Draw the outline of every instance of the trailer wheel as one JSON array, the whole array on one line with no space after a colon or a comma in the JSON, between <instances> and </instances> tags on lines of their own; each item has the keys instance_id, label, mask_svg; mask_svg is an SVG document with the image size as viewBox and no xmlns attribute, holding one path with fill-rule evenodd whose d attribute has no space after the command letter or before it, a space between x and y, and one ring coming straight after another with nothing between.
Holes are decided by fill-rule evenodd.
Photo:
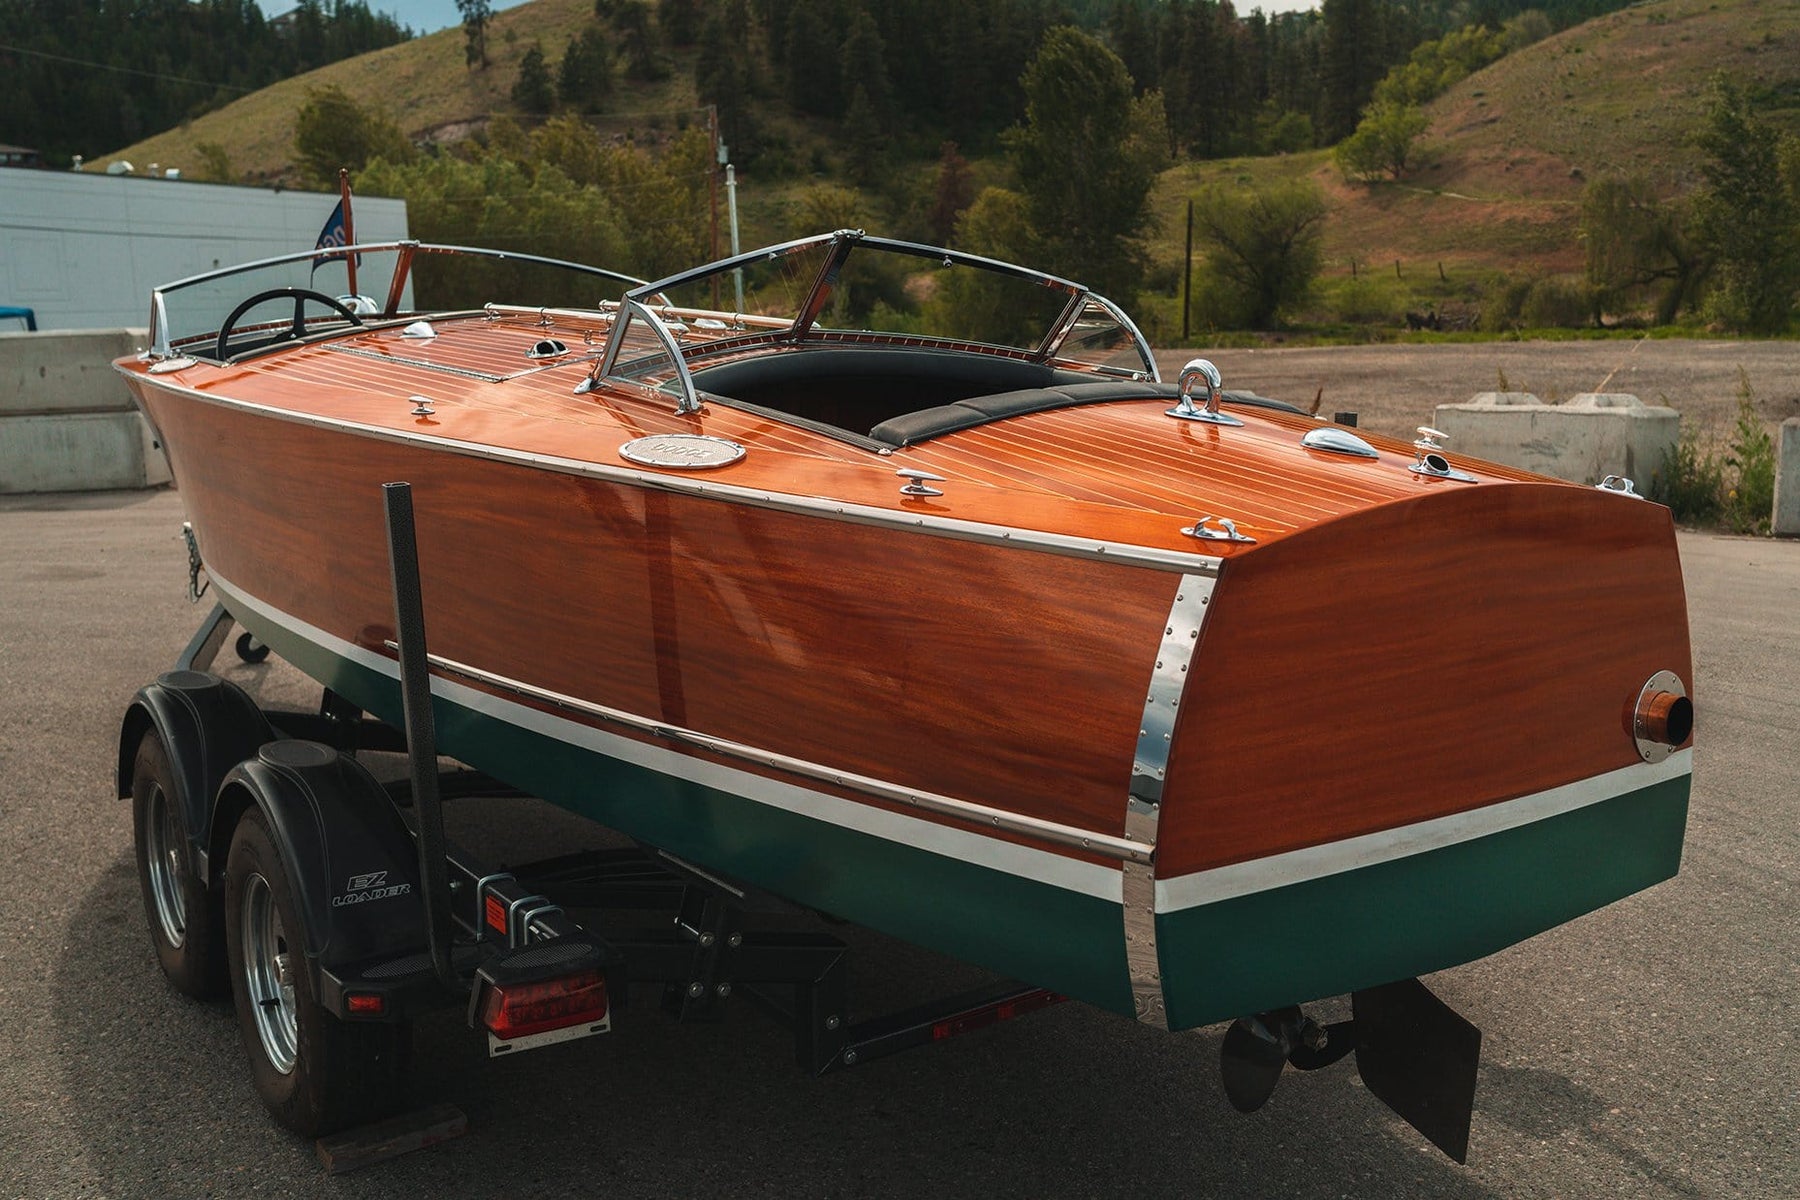
<instances>
[{"instance_id":1,"label":"trailer wheel","mask_svg":"<svg viewBox=\"0 0 1800 1200\"><path fill-rule=\"evenodd\" d=\"M134 761L131 786L133 802L135 855L150 937L164 975L180 991L199 1000L222 995L228 988L222 905L218 894L203 887L193 867L187 823L165 747L155 727L144 731Z\"/></svg>"},{"instance_id":2,"label":"trailer wheel","mask_svg":"<svg viewBox=\"0 0 1800 1200\"><path fill-rule=\"evenodd\" d=\"M239 659L247 664L257 664L266 660L270 652L270 648L256 640L251 633L245 631L235 640L234 647Z\"/></svg>"},{"instance_id":3,"label":"trailer wheel","mask_svg":"<svg viewBox=\"0 0 1800 1200\"><path fill-rule=\"evenodd\" d=\"M240 821L231 846L226 875L225 920L232 986L240 1030L252 1063L256 1089L273 1117L290 1130L310 1137L390 1116L402 1099L410 1049L410 1027L404 1022L343 1022L319 1004L304 959L304 932L287 871L260 810L251 806Z\"/></svg>"}]
</instances>

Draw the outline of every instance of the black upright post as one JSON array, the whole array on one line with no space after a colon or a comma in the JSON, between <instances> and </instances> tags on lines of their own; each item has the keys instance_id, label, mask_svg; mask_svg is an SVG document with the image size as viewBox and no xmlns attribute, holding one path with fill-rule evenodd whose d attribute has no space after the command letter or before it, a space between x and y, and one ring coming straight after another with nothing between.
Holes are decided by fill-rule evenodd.
<instances>
[{"instance_id":1,"label":"black upright post","mask_svg":"<svg viewBox=\"0 0 1800 1200\"><path fill-rule=\"evenodd\" d=\"M390 558L396 609L396 635L414 809L416 816L421 888L427 916L428 943L435 972L444 986L461 993L465 988L455 975L450 953L450 921L446 847L439 790L434 719L430 691L414 515L410 484L400 482L383 484Z\"/></svg>"}]
</instances>

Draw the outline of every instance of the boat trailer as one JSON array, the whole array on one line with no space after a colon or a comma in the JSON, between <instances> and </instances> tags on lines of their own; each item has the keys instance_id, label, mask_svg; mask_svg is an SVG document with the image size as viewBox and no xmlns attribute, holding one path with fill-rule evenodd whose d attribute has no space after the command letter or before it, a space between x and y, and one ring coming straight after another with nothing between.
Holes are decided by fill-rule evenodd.
<instances>
[{"instance_id":1,"label":"boat trailer","mask_svg":"<svg viewBox=\"0 0 1800 1200\"><path fill-rule=\"evenodd\" d=\"M1007 980L868 1020L849 1021L848 944L828 933L759 928L759 914L803 912L777 898L650 846L619 846L500 869L445 838L443 803L459 798L519 795L501 782L469 769L440 770L431 702L410 486L384 485L405 729L395 730L326 688L318 713L264 710L246 692L208 671L234 622L216 603L171 671L138 692L121 728L118 789L133 799L136 855L153 945L171 983L195 998L232 993L260 1095L279 1123L311 1137L382 1120L402 1103L413 1016L461 1005L496 1056L608 1032L631 983L661 985L661 1008L679 1021L715 1020L737 990L757 998L792 1025L798 1067L821 1076L1043 1009L1065 998L1044 988ZM1465 1162L1481 1034L1413 978L1352 993L1353 1018L1323 1026L1294 1007L1242 1017L1229 1027L1220 1052L1225 1093L1239 1112L1261 1108L1287 1066L1314 1071L1353 1055L1368 1089L1455 1161ZM567 911L662 913L655 926L596 932ZM356 759L362 751L406 754L409 777L383 785ZM269 650L244 632L234 647L244 662L262 662ZM190 597L198 599L199 556L190 534Z\"/></svg>"}]
</instances>

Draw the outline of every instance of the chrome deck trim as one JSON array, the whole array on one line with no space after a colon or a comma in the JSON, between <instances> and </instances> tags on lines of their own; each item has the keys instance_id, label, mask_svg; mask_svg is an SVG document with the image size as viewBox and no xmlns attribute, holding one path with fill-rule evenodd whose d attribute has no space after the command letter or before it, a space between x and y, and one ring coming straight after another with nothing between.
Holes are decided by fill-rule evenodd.
<instances>
[{"instance_id":1,"label":"chrome deck trim","mask_svg":"<svg viewBox=\"0 0 1800 1200\"><path fill-rule=\"evenodd\" d=\"M1204 625L1216 576L1186 574L1179 583L1157 654L1143 713L1126 806L1125 837L1152 849L1147 858L1124 860L1122 881L1125 948L1137 1020L1163 1030L1168 1028L1156 932L1157 888L1154 857L1163 792L1179 705Z\"/></svg>"},{"instance_id":2,"label":"chrome deck trim","mask_svg":"<svg viewBox=\"0 0 1800 1200\"><path fill-rule=\"evenodd\" d=\"M311 427L346 432L398 444L414 444L453 454L535 467L555 472L734 503L767 510L840 519L851 523L914 530L930 535L1072 557L1093 559L1186 574L1216 574L1223 560L1218 557L907 512L807 496L772 493L707 479L634 470L587 461L533 453L302 413L204 392L164 378L142 378L142 385L207 403ZM893 458L877 460L884 473L892 468Z\"/></svg>"},{"instance_id":3,"label":"chrome deck trim","mask_svg":"<svg viewBox=\"0 0 1800 1200\"><path fill-rule=\"evenodd\" d=\"M931 792L904 788L886 781L748 745L549 690L434 654L426 655L430 667L538 701L698 749L860 792L898 805L951 818L986 829L998 829L1122 862L1148 862L1152 847L1141 842L1030 817ZM395 650L392 641L383 644Z\"/></svg>"}]
</instances>

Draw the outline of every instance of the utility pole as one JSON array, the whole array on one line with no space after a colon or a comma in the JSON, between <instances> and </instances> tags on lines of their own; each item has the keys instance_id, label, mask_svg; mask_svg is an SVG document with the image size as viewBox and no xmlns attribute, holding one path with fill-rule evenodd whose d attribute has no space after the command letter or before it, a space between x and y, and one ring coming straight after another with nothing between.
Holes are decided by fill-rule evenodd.
<instances>
[{"instance_id":1,"label":"utility pole","mask_svg":"<svg viewBox=\"0 0 1800 1200\"><path fill-rule=\"evenodd\" d=\"M730 252L734 258L740 253L738 216L736 191L737 185L734 165L727 161L725 168L730 245ZM735 294L735 312L742 314L744 308L743 269L737 266L733 271Z\"/></svg>"},{"instance_id":2,"label":"utility pole","mask_svg":"<svg viewBox=\"0 0 1800 1200\"><path fill-rule=\"evenodd\" d=\"M1182 346L1188 345L1190 328L1193 222L1193 200L1189 197L1186 207L1186 234L1183 275L1182 336Z\"/></svg>"}]
</instances>

